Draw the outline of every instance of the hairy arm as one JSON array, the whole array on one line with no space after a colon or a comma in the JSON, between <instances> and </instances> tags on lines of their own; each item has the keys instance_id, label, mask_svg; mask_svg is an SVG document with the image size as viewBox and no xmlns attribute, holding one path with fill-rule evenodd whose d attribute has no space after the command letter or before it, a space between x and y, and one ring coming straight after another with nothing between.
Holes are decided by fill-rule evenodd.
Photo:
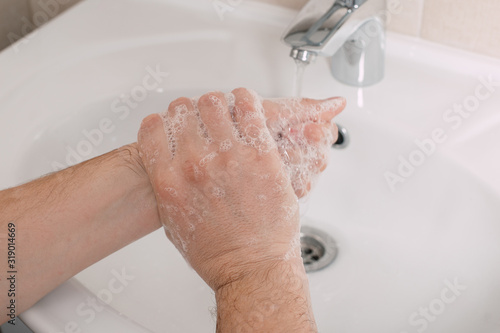
<instances>
[{"instance_id":1,"label":"hairy arm","mask_svg":"<svg viewBox=\"0 0 500 333\"><path fill-rule=\"evenodd\" d=\"M160 227L155 198L148 178L144 170L135 143L91 160L20 186L0 192L0 234L6 235L9 222L16 226L16 289L15 294L16 314L23 312L58 285L92 264L123 247ZM11 283L5 280L7 269L7 242L5 238L1 240L0 257L0 304L7 307L7 292ZM0 324L11 318L2 316Z\"/></svg>"},{"instance_id":2,"label":"hairy arm","mask_svg":"<svg viewBox=\"0 0 500 333\"><path fill-rule=\"evenodd\" d=\"M309 297L308 282L301 260L278 263L269 267L263 267L248 275L243 278L223 286L216 291L217 309L217 333L232 332L278 332L288 333L297 332L304 333L317 332Z\"/></svg>"}]
</instances>

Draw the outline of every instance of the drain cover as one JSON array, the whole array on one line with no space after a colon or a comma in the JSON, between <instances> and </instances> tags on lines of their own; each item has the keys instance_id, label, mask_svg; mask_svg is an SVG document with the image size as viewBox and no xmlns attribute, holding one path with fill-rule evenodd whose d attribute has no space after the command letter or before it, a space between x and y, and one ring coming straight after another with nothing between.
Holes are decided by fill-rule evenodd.
<instances>
[{"instance_id":1,"label":"drain cover","mask_svg":"<svg viewBox=\"0 0 500 333\"><path fill-rule=\"evenodd\" d=\"M331 236L318 229L307 226L301 226L301 252L306 272L312 272L320 270L331 264L336 258L338 250L335 242Z\"/></svg>"}]
</instances>

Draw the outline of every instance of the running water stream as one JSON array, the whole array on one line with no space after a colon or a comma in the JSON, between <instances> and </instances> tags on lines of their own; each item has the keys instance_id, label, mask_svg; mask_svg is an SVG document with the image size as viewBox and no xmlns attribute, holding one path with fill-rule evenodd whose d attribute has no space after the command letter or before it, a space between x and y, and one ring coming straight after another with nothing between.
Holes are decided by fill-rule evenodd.
<instances>
[{"instance_id":1,"label":"running water stream","mask_svg":"<svg viewBox=\"0 0 500 333\"><path fill-rule=\"evenodd\" d=\"M296 67L293 84L293 96L298 98L302 97L302 93L304 74L306 68L308 64L308 63L299 60L295 60L296 66Z\"/></svg>"},{"instance_id":2,"label":"running water stream","mask_svg":"<svg viewBox=\"0 0 500 333\"><path fill-rule=\"evenodd\" d=\"M296 67L294 75L293 84L293 97L300 98L302 98L303 83L304 79L304 74L308 63L300 60L295 60ZM339 134L339 138L335 144L334 143L334 147L337 144L342 144L344 138L341 133L340 131Z\"/></svg>"}]
</instances>

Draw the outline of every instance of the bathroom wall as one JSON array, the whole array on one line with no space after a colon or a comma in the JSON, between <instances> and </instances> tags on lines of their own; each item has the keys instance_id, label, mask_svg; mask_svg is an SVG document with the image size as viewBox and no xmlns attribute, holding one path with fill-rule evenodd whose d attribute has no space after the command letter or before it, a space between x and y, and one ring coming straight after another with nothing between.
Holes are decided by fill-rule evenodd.
<instances>
[{"instance_id":1,"label":"bathroom wall","mask_svg":"<svg viewBox=\"0 0 500 333\"><path fill-rule=\"evenodd\" d=\"M388 26L389 30L423 38L428 40L493 56L500 57L500 21L498 17L500 10L500 0L387 0L388 6ZM305 4L308 0L258 0L264 2L275 3L298 9Z\"/></svg>"},{"instance_id":2,"label":"bathroom wall","mask_svg":"<svg viewBox=\"0 0 500 333\"><path fill-rule=\"evenodd\" d=\"M500 11L500 0L388 0L388 28L394 31L422 38L436 42L493 56L500 57L500 20L496 19ZM50 18L70 7L81 0L0 0L0 49L10 44L7 33L19 35L26 29L26 20L37 21L34 25L37 26L44 21L43 13L47 13ZM308 0L257 0L264 2L276 4L296 9L301 8Z\"/></svg>"},{"instance_id":3,"label":"bathroom wall","mask_svg":"<svg viewBox=\"0 0 500 333\"><path fill-rule=\"evenodd\" d=\"M496 0L426 0L424 8L422 26L420 36L426 39L498 57L500 57L500 22L499 18L500 10L500 1Z\"/></svg>"}]
</instances>

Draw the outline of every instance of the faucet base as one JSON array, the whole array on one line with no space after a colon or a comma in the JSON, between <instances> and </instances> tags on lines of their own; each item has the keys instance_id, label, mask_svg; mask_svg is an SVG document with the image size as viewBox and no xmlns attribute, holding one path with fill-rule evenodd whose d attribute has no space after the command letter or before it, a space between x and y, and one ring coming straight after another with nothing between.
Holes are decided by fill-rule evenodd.
<instances>
[{"instance_id":1,"label":"faucet base","mask_svg":"<svg viewBox=\"0 0 500 333\"><path fill-rule=\"evenodd\" d=\"M379 19L375 18L366 22L355 32L350 36L344 44L333 56L331 62L331 71L333 76L341 82L352 86L363 87L372 85L381 81L384 77L385 61L385 31L383 23Z\"/></svg>"}]
</instances>

